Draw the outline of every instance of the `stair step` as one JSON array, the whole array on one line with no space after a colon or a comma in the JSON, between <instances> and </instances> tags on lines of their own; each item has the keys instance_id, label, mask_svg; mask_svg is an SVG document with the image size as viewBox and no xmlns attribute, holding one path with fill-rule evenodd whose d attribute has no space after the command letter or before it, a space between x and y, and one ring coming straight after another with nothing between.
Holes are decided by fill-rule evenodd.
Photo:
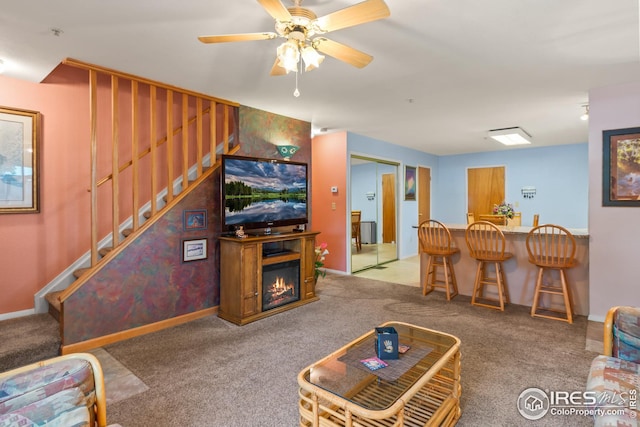
<instances>
[{"instance_id":1,"label":"stair step","mask_svg":"<svg viewBox=\"0 0 640 427\"><path fill-rule=\"evenodd\" d=\"M49 313L52 317L58 321L60 321L61 304L58 298L62 291L55 291L45 295L45 299L48 303L49 309Z\"/></svg>"},{"instance_id":2,"label":"stair step","mask_svg":"<svg viewBox=\"0 0 640 427\"><path fill-rule=\"evenodd\" d=\"M77 279L81 277L84 273L90 270L92 268L82 268L75 270L73 274Z\"/></svg>"},{"instance_id":3,"label":"stair step","mask_svg":"<svg viewBox=\"0 0 640 427\"><path fill-rule=\"evenodd\" d=\"M113 247L104 247L98 251L99 255L102 257L106 256L109 252L113 250Z\"/></svg>"}]
</instances>

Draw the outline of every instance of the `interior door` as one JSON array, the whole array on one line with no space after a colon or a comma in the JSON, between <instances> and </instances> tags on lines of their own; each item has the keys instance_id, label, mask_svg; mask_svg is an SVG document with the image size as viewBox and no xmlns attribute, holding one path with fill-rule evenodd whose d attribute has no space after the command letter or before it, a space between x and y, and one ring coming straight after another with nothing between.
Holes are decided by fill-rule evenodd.
<instances>
[{"instance_id":1,"label":"interior door","mask_svg":"<svg viewBox=\"0 0 640 427\"><path fill-rule=\"evenodd\" d=\"M382 175L382 212L383 210L382 219L383 228L382 237L383 243L396 243L396 219L395 215L396 209L395 175L390 173L386 173Z\"/></svg>"},{"instance_id":2,"label":"interior door","mask_svg":"<svg viewBox=\"0 0 640 427\"><path fill-rule=\"evenodd\" d=\"M417 190L418 204L418 225L424 221L430 219L430 184L431 180L430 173L430 169L428 168L418 166L418 186Z\"/></svg>"},{"instance_id":3,"label":"interior door","mask_svg":"<svg viewBox=\"0 0 640 427\"><path fill-rule=\"evenodd\" d=\"M492 213L494 205L502 203L505 198L505 166L499 167L475 168L468 168L468 177L467 181L468 191L468 212L473 212L476 218L480 215Z\"/></svg>"}]
</instances>

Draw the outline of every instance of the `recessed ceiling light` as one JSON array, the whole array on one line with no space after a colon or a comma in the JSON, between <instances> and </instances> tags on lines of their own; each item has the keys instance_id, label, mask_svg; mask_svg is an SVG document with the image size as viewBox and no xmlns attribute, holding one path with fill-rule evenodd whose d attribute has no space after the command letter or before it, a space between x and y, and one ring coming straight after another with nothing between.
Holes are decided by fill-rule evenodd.
<instances>
[{"instance_id":1,"label":"recessed ceiling light","mask_svg":"<svg viewBox=\"0 0 640 427\"><path fill-rule=\"evenodd\" d=\"M497 141L507 146L516 145L531 144L531 136L522 129L518 127L513 127L511 128L506 128L490 130L488 133L488 136Z\"/></svg>"}]
</instances>

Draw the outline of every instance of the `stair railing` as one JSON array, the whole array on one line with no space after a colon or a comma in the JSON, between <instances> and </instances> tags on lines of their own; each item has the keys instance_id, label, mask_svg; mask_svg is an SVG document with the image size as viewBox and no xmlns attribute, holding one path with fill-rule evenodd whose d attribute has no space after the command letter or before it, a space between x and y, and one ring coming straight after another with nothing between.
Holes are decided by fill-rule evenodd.
<instances>
[{"instance_id":1,"label":"stair railing","mask_svg":"<svg viewBox=\"0 0 640 427\"><path fill-rule=\"evenodd\" d=\"M150 200L150 216L144 224L149 226L162 210L158 208L156 200L162 188L166 188L166 209L177 202L174 192L174 181L181 181L182 195L190 185L198 184L204 176L209 174L205 168L205 158L209 156L209 171L219 164L219 155L236 151L238 147L238 104L73 59L65 59L62 64L89 70L90 157L91 161L90 183L91 267L98 265L99 235L112 234L113 250L130 239L121 239L121 224L125 210L131 214L133 232L142 231L140 222L141 200ZM60 296L61 302L91 276L76 281ZM99 189L110 181L111 209L104 206L106 196ZM106 123L109 115L103 112L106 93L110 98L110 123ZM195 161L196 178L190 184L189 171ZM123 145L127 141L130 146L130 155L123 155ZM99 214L110 211L110 218L100 220ZM130 98L128 111L122 112L127 97ZM146 187L141 176L151 175ZM128 199L124 197L123 188L127 183ZM143 118L148 120L148 128L141 125ZM99 171L107 170L103 178L98 178ZM164 114L159 113L164 102ZM130 130L128 138L123 128ZM130 82L128 87L120 82Z\"/></svg>"}]
</instances>

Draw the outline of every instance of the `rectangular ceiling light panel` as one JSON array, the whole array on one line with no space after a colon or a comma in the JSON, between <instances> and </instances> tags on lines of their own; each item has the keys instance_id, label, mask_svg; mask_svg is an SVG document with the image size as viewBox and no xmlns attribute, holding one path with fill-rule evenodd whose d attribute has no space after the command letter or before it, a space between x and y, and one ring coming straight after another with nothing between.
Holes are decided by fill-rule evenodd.
<instances>
[{"instance_id":1,"label":"rectangular ceiling light panel","mask_svg":"<svg viewBox=\"0 0 640 427\"><path fill-rule=\"evenodd\" d=\"M501 143L505 145L516 145L531 144L531 136L519 127L512 127L514 128L495 129L488 132L489 137L490 137Z\"/></svg>"}]
</instances>

